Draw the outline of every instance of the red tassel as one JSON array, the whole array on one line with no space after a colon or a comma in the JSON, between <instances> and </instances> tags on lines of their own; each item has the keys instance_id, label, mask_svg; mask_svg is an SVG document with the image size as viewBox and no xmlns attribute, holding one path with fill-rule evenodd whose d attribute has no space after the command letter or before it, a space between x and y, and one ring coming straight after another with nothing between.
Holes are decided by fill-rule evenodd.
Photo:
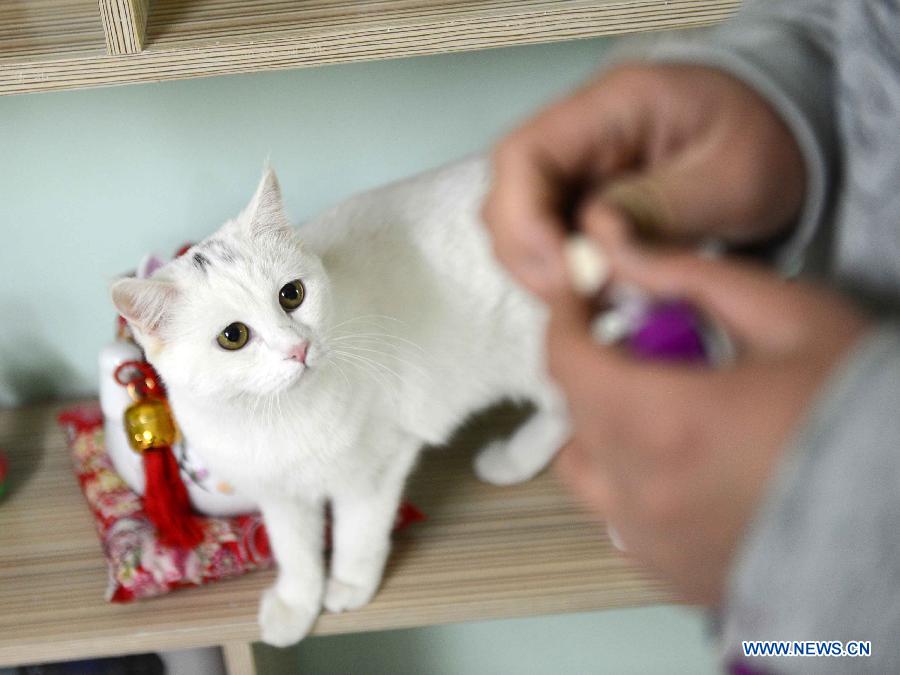
<instances>
[{"instance_id":1,"label":"red tassel","mask_svg":"<svg viewBox=\"0 0 900 675\"><path fill-rule=\"evenodd\" d=\"M165 390L155 371L149 363L138 361L126 361L118 366L113 378L128 389L135 402L124 411L124 423L129 442L134 450L142 454L145 476L144 511L157 530L158 540L164 545L189 549L199 544L204 537L202 528L192 511L188 492L181 479L179 466L170 446L177 437L177 429L165 398Z\"/></svg>"},{"instance_id":2,"label":"red tassel","mask_svg":"<svg viewBox=\"0 0 900 675\"><path fill-rule=\"evenodd\" d=\"M192 511L187 490L181 479L178 463L170 447L163 447L148 450L143 453L143 459L146 481L144 496L144 509L151 522L156 526L160 542L171 547L193 548L203 540L203 532Z\"/></svg>"}]
</instances>

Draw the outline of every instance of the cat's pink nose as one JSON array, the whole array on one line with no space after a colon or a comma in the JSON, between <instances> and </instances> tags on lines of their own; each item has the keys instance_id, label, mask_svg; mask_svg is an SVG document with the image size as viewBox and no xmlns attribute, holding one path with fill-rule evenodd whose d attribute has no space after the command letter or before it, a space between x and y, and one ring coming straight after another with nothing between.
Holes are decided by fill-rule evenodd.
<instances>
[{"instance_id":1,"label":"cat's pink nose","mask_svg":"<svg viewBox=\"0 0 900 675\"><path fill-rule=\"evenodd\" d=\"M308 352L309 344L307 340L294 346L288 353L288 358L299 362L305 364Z\"/></svg>"}]
</instances>

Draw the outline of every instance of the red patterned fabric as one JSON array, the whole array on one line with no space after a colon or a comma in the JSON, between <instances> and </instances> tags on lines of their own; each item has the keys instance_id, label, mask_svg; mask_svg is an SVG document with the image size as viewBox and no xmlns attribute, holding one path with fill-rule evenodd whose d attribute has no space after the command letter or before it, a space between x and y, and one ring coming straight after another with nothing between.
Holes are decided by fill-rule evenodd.
<instances>
[{"instance_id":1,"label":"red patterned fabric","mask_svg":"<svg viewBox=\"0 0 900 675\"><path fill-rule=\"evenodd\" d=\"M58 416L59 422L66 432L77 478L93 515L108 565L109 579L105 598L111 602L123 602L160 595L180 587L200 585L269 566L273 562L263 522L260 514L249 514L230 518L198 516L204 534L203 541L191 550L166 547L157 540L155 530L143 510L142 498L130 489L116 472L104 448L102 413L97 405L69 408ZM405 502L398 511L396 529L424 519L424 515L413 505Z\"/></svg>"}]
</instances>

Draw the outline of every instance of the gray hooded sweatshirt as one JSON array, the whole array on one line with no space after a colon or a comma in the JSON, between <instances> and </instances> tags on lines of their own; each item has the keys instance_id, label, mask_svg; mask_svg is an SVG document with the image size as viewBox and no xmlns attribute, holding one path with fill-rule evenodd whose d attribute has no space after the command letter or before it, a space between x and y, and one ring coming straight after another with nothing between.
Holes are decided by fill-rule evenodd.
<instances>
[{"instance_id":1,"label":"gray hooded sweatshirt","mask_svg":"<svg viewBox=\"0 0 900 675\"><path fill-rule=\"evenodd\" d=\"M720 621L722 657L731 667L782 673L900 673L900 327L895 322L900 311L900 0L748 0L734 19L712 31L702 40L661 43L652 54L655 60L712 65L737 77L763 95L790 126L802 149L808 172L807 200L790 241L779 251L778 262L784 271L794 273L816 258L820 275L875 311L880 322L833 373L785 455L744 540L733 567ZM866 640L872 642L870 657L741 657L744 640Z\"/></svg>"}]
</instances>

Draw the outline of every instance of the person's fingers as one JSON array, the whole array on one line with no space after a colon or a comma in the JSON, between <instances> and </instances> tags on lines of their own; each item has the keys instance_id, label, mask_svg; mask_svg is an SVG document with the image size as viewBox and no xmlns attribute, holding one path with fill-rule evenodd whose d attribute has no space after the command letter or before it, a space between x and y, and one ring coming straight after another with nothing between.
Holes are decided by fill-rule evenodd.
<instances>
[{"instance_id":1,"label":"person's fingers","mask_svg":"<svg viewBox=\"0 0 900 675\"><path fill-rule=\"evenodd\" d=\"M492 236L497 257L517 279L532 291L545 298L568 282L562 252L564 235L575 227L572 210L592 188L606 176L629 167L640 153L647 126L641 121L648 116L647 93L640 85L640 68L631 74L613 73L602 79L602 86L594 84L553 105L499 143L492 156L492 185L483 205L483 217Z\"/></svg>"},{"instance_id":2,"label":"person's fingers","mask_svg":"<svg viewBox=\"0 0 900 675\"><path fill-rule=\"evenodd\" d=\"M581 204L576 217L580 231L596 243L605 255L610 255L627 245L636 245L635 240L637 236L634 221L619 208L603 198L602 193L593 193Z\"/></svg>"},{"instance_id":3,"label":"person's fingers","mask_svg":"<svg viewBox=\"0 0 900 675\"><path fill-rule=\"evenodd\" d=\"M761 180L750 177L756 163L747 158L752 152L737 153L724 134L711 133L662 162L638 174L624 176L605 186L600 196L612 206L620 209L642 238L692 242L707 237L713 232L733 243L746 243L772 233L782 226L793 212L769 213L774 196L781 194L775 189L750 190L750 186L760 186ZM771 222L768 232L760 232L759 222Z\"/></svg>"},{"instance_id":4,"label":"person's fingers","mask_svg":"<svg viewBox=\"0 0 900 675\"><path fill-rule=\"evenodd\" d=\"M708 138L699 143L674 155L667 161L639 173L616 178L590 197L591 208L582 210L585 216L579 220L578 226L585 231L601 229L610 221L624 219L635 238L648 241L661 240L689 243L703 239L713 232L733 243L746 243L764 236L754 224L771 219L773 231L784 222L788 214L771 216L760 212L748 189L747 168L738 160L727 158L724 148L714 145ZM762 199L761 204L769 204L771 199Z\"/></svg>"},{"instance_id":5,"label":"person's fingers","mask_svg":"<svg viewBox=\"0 0 900 675\"><path fill-rule=\"evenodd\" d=\"M602 190L594 192L584 203L579 214L578 223L580 229L598 240L602 245L617 247L627 242L652 242L658 240L677 240L687 238L674 214L668 206L665 195L660 193L649 175L641 175L613 181Z\"/></svg>"},{"instance_id":6,"label":"person's fingers","mask_svg":"<svg viewBox=\"0 0 900 675\"><path fill-rule=\"evenodd\" d=\"M543 296L565 284L565 270L562 259L562 247L566 224L562 221L560 187L557 180L542 163L538 150L524 143L500 146L493 159L493 187L483 206L483 217L492 235L495 253L502 264L531 291Z\"/></svg>"},{"instance_id":7,"label":"person's fingers","mask_svg":"<svg viewBox=\"0 0 900 675\"><path fill-rule=\"evenodd\" d=\"M804 317L799 316L801 291L795 284L762 267L733 260L716 260L685 252L664 252L643 247L623 246L611 254L613 274L618 282L634 284L654 296L688 301L723 325L733 338L751 348L756 346L783 349L796 345L804 324Z\"/></svg>"},{"instance_id":8,"label":"person's fingers","mask_svg":"<svg viewBox=\"0 0 900 675\"><path fill-rule=\"evenodd\" d=\"M598 466L591 454L576 443L568 443L558 454L553 465L557 473L573 494L596 515L602 517L607 514L612 494L610 485L602 468Z\"/></svg>"},{"instance_id":9,"label":"person's fingers","mask_svg":"<svg viewBox=\"0 0 900 675\"><path fill-rule=\"evenodd\" d=\"M603 179L634 167L644 153L653 131L651 120L657 113L658 102L653 92L661 86L659 75L651 67L631 65L618 67L605 73L597 80L589 83L562 100L548 107L509 137L514 143L538 148L545 164L558 178L582 182L575 188L590 188Z\"/></svg>"},{"instance_id":10,"label":"person's fingers","mask_svg":"<svg viewBox=\"0 0 900 675\"><path fill-rule=\"evenodd\" d=\"M609 396L609 389L616 386L616 382L627 377L624 366L613 350L596 344L592 337L590 328L591 312L589 304L571 293L555 295L549 305L550 313L546 334L548 369L555 381L562 386L571 405L580 401L585 401L607 410L605 399ZM597 387L598 382L609 383L610 387Z\"/></svg>"},{"instance_id":11,"label":"person's fingers","mask_svg":"<svg viewBox=\"0 0 900 675\"><path fill-rule=\"evenodd\" d=\"M707 440L704 435L704 422L722 399L733 396L739 366L723 370L699 367L689 364L639 360L620 347L597 344L590 333L590 307L578 298L570 295L559 297L550 304L550 317L547 330L547 362L549 374L564 393L576 429L592 440L594 453L612 469L624 462L622 452L629 451L628 464L634 468L674 460L682 448L689 447L698 451Z\"/></svg>"},{"instance_id":12,"label":"person's fingers","mask_svg":"<svg viewBox=\"0 0 900 675\"><path fill-rule=\"evenodd\" d=\"M573 210L598 191L602 202L625 215L642 235L657 233L670 238L692 240L712 233L741 244L775 234L798 215L806 180L799 148L787 128L759 96L736 80L720 72L689 66L650 66L633 64L618 67L559 103L553 105L501 142L494 153L494 179L484 207L485 220L492 233L497 256L517 279L543 298L566 281L561 245L565 233L575 227ZM595 217L580 225L586 230L615 216L608 208L589 210Z\"/></svg>"},{"instance_id":13,"label":"person's fingers","mask_svg":"<svg viewBox=\"0 0 900 675\"><path fill-rule=\"evenodd\" d=\"M550 314L546 333L548 370L552 378L560 385L568 400L577 423L588 417L595 433L602 433L610 446L615 446L622 437L631 435L631 426L641 426L641 420L658 417L659 397L693 384L696 369L675 364L646 363L636 360L618 347L598 344L591 334L591 311L589 303L571 293L554 296L549 306Z\"/></svg>"},{"instance_id":14,"label":"person's fingers","mask_svg":"<svg viewBox=\"0 0 900 675\"><path fill-rule=\"evenodd\" d=\"M653 93L652 101L636 95L637 104L644 103L651 112L636 117L647 120L641 132L631 134L639 160L629 173L627 165L603 174L604 182L595 185L600 199L623 212L640 235L679 240L694 240L714 233L734 243L754 242L776 233L798 216L805 187L804 165L798 144L782 121L759 95L725 73L680 66L663 66L642 75L627 72L628 79L644 77L643 89ZM710 117L702 112L713 108L718 112Z\"/></svg>"}]
</instances>

